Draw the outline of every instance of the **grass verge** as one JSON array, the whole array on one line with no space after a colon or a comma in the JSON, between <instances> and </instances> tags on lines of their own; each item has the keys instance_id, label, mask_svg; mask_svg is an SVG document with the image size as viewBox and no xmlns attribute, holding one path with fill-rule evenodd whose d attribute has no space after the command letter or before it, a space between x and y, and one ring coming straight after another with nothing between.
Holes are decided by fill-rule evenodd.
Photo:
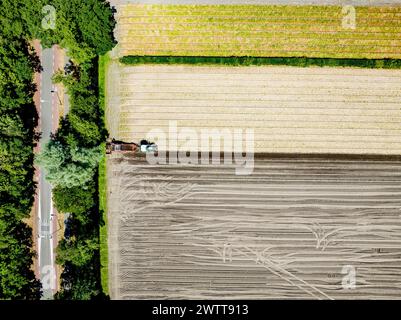
<instances>
[{"instance_id":1,"label":"grass verge","mask_svg":"<svg viewBox=\"0 0 401 320\"><path fill-rule=\"evenodd\" d=\"M401 69L401 59L350 59L328 58L321 58L293 57L289 58L271 57L224 57L192 56L125 56L120 58L120 62L127 65L154 64L178 64L201 65L219 65L242 66L277 65L282 65L304 67L314 66L325 67L353 67L366 68Z\"/></svg>"},{"instance_id":2,"label":"grass verge","mask_svg":"<svg viewBox=\"0 0 401 320\"><path fill-rule=\"evenodd\" d=\"M104 154L99 164L99 179L98 183L99 189L99 211L102 215L103 224L101 222L99 231L100 237L100 252L101 274L101 284L104 293L108 295L108 253L107 230L107 171L106 164L105 143L102 147ZM99 57L99 95L100 109L104 121L105 109L105 98L106 92L105 87L107 65L108 65L110 59L108 54Z\"/></svg>"}]
</instances>

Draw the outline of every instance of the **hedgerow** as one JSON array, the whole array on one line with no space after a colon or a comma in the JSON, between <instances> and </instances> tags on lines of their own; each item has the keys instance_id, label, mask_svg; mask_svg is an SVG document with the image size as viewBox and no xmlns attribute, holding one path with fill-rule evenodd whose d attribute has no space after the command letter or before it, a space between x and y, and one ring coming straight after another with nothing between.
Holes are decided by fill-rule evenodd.
<instances>
[{"instance_id":1,"label":"hedgerow","mask_svg":"<svg viewBox=\"0 0 401 320\"><path fill-rule=\"evenodd\" d=\"M217 65L240 66L284 65L286 66L309 67L313 66L324 67L347 67L370 68L397 69L401 69L401 59L351 59L329 58L323 58L291 57L289 58L285 57L281 58L277 57L219 57L197 56L125 56L120 58L120 62L127 65L152 64L177 64L200 65Z\"/></svg>"}]
</instances>

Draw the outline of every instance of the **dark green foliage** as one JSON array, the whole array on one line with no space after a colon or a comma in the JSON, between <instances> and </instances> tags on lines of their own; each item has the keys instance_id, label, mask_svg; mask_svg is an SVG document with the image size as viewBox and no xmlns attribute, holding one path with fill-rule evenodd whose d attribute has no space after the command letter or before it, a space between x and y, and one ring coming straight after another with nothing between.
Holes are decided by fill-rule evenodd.
<instances>
[{"instance_id":1,"label":"dark green foliage","mask_svg":"<svg viewBox=\"0 0 401 320\"><path fill-rule=\"evenodd\" d=\"M99 282L99 279L97 275L98 271L93 260L85 265L81 266L77 266L69 262L64 263L64 270L61 276L63 280L63 287L64 289L56 294L55 299L62 300L85 300L104 299L108 298L102 292ZM99 257L94 257L94 262Z\"/></svg>"},{"instance_id":2,"label":"dark green foliage","mask_svg":"<svg viewBox=\"0 0 401 320\"><path fill-rule=\"evenodd\" d=\"M229 65L233 66L268 65L283 65L303 67L315 66L324 67L328 66L335 67L349 67L372 68L397 69L401 69L401 59L350 59L328 58L309 58L291 57L287 58L273 57L218 57L186 56L125 56L120 59L120 62L128 65L149 64L180 64L203 65Z\"/></svg>"},{"instance_id":3,"label":"dark green foliage","mask_svg":"<svg viewBox=\"0 0 401 320\"><path fill-rule=\"evenodd\" d=\"M42 46L49 47L54 44L59 44L64 48L68 49L69 55L75 59L78 63L89 61L99 55L104 54L113 48L115 44L115 40L113 34L115 23L112 10L108 1L104 0L18 0L0 0L2 11L0 18L0 26L4 37L12 37L30 39L41 38ZM42 10L44 6L54 6L56 15L55 25L55 29L46 29L42 27L42 21L46 16L48 12Z\"/></svg>"},{"instance_id":4,"label":"dark green foliage","mask_svg":"<svg viewBox=\"0 0 401 320\"><path fill-rule=\"evenodd\" d=\"M96 251L99 250L99 245L97 237L93 237L92 239L64 239L60 241L57 250L57 263L63 265L70 262L76 266L81 267L87 264L93 260Z\"/></svg>"},{"instance_id":5,"label":"dark green foliage","mask_svg":"<svg viewBox=\"0 0 401 320\"><path fill-rule=\"evenodd\" d=\"M76 297L75 286L71 284L76 277L67 272L69 271L78 273L76 282L80 281L79 294L82 298L86 297L97 296L97 291L100 287L100 279L98 247L99 241L99 217L97 184L95 184L97 173L97 166L102 154L100 145L107 135L99 109L99 102L97 82L97 59L74 67L77 71L74 76L62 74L58 74L55 78L67 87L71 105L69 115L62 121L58 130L42 154L38 156L38 160L48 171L47 177L56 187L54 191L54 200L58 211L71 214L66 227L68 236L60 245L58 251L58 262L65 268L62 277L62 290L57 297ZM96 289L88 288L84 292L82 285L86 283L98 283ZM89 275L87 271L82 273L78 272L81 267L90 270L96 270L96 274ZM84 275L94 278L87 282L83 278L77 279ZM65 269L66 265L70 265L73 267ZM94 265L88 269L88 264ZM82 123L88 125L83 128Z\"/></svg>"},{"instance_id":6,"label":"dark green foliage","mask_svg":"<svg viewBox=\"0 0 401 320\"><path fill-rule=\"evenodd\" d=\"M0 16L0 28L2 37L8 38L13 37L21 39L23 38L28 39L36 38L40 32L42 16L41 10L45 2L44 0L0 0L0 3L2 12Z\"/></svg>"},{"instance_id":7,"label":"dark green foliage","mask_svg":"<svg viewBox=\"0 0 401 320\"><path fill-rule=\"evenodd\" d=\"M70 75L59 74L53 79L57 82L62 82L67 88L68 93L70 97L71 109L68 118L71 130L76 140L85 146L90 147L98 146L107 137L107 133L104 128L103 119L100 111L97 78L97 58L90 63L86 63L79 65L78 73L76 78Z\"/></svg>"},{"instance_id":8,"label":"dark green foliage","mask_svg":"<svg viewBox=\"0 0 401 320\"><path fill-rule=\"evenodd\" d=\"M66 49L74 64L72 68L73 72L55 74L54 81L63 83L70 98L70 110L66 119L62 120L59 129L38 159L48 173L46 178L54 184L54 202L59 211L70 214L66 227L65 239L60 242L57 253L57 262L63 266L60 292L56 295L56 299L84 300L105 298L100 282L99 231L100 220L97 178L97 166L103 151L100 146L107 136L99 100L98 75L98 55L111 50L115 43L113 32L115 23L110 5L106 1L94 0L81 1L75 0L70 1L54 0L49 2L57 8L57 28L40 38L47 44L58 43Z\"/></svg>"},{"instance_id":9,"label":"dark green foliage","mask_svg":"<svg viewBox=\"0 0 401 320\"><path fill-rule=\"evenodd\" d=\"M107 135L99 108L99 96L97 78L97 59L76 66L77 72L74 76L62 74L57 75L56 80L64 83L67 88L71 105L69 115L63 120L57 133L53 138L47 149L49 151L55 147L56 151L54 157L44 156L42 160L51 168L55 162L49 159L62 159L53 169L54 177L48 176L57 186L54 195L55 204L60 211L71 214L66 227L66 236L58 248L57 255L57 262L63 266L64 270L61 276L61 291L57 294L56 299L87 299L104 298L101 287L100 279L99 230L100 217L98 200L97 167L102 154L101 145ZM59 172L66 173L60 177Z\"/></svg>"},{"instance_id":10,"label":"dark green foliage","mask_svg":"<svg viewBox=\"0 0 401 320\"><path fill-rule=\"evenodd\" d=\"M55 197L61 197L61 192L66 192L66 195L58 205L64 206L64 209L70 209L71 216L66 222L66 233L57 250L57 262L63 265L61 289L55 297L56 299L69 300L79 300L102 299L106 298L102 291L100 279L99 233L99 206L97 196L97 184L94 182L84 186L72 188L68 190L64 189L55 190ZM75 204L70 203L75 200L78 200Z\"/></svg>"},{"instance_id":11,"label":"dark green foliage","mask_svg":"<svg viewBox=\"0 0 401 320\"><path fill-rule=\"evenodd\" d=\"M32 230L21 220L30 216L35 186L33 179L34 170L33 163L33 150L35 139L34 128L37 122L37 116L33 98L35 87L32 83L33 73L40 70L39 60L25 40L8 34L5 28L0 38L0 299L39 299L41 295L41 287L31 268L33 261L34 253L32 249ZM3 19L8 18L7 14Z\"/></svg>"},{"instance_id":12,"label":"dark green foliage","mask_svg":"<svg viewBox=\"0 0 401 320\"><path fill-rule=\"evenodd\" d=\"M2 11L0 18L0 299L39 299L41 295L41 286L31 268L33 261L34 253L32 249L32 230L21 220L29 217L34 198L35 184L33 180L34 169L33 164L33 149L36 136L33 130L37 123L37 115L33 97L36 88L33 84L33 73L40 70L40 63L26 39L31 37L30 28L34 29L38 15L32 15L39 8L32 1L22 0L17 3L10 0L0 0Z\"/></svg>"},{"instance_id":13,"label":"dark green foliage","mask_svg":"<svg viewBox=\"0 0 401 320\"><path fill-rule=\"evenodd\" d=\"M51 0L47 1L41 0L42 6L46 4L51 5L56 9L56 29L40 30L39 37L44 45L49 46L53 44L59 44L68 50L68 54L78 63L89 62L97 56L104 54L113 48L115 44L113 33L115 22L109 2L104 0Z\"/></svg>"},{"instance_id":14,"label":"dark green foliage","mask_svg":"<svg viewBox=\"0 0 401 320\"><path fill-rule=\"evenodd\" d=\"M0 220L0 299L39 299L41 295L41 287L40 282L36 279L30 267L32 263L33 253L31 249L32 243L32 231L26 224L13 218L11 214L5 219Z\"/></svg>"},{"instance_id":15,"label":"dark green foliage","mask_svg":"<svg viewBox=\"0 0 401 320\"><path fill-rule=\"evenodd\" d=\"M66 15L60 19L62 24L66 23L70 24L67 27L69 33L74 30L75 39L71 41L79 45L83 44L92 49L96 55L103 55L114 47L115 43L113 35L113 31L115 26L115 21L113 17L113 13L111 9L108 1L90 0L83 1L81 0L71 0L67 1L63 0L54 0L55 6L57 8L62 8L61 11ZM74 15L74 19L69 18Z\"/></svg>"},{"instance_id":16,"label":"dark green foliage","mask_svg":"<svg viewBox=\"0 0 401 320\"><path fill-rule=\"evenodd\" d=\"M0 18L0 299L39 299L41 294L40 282L36 280L31 267L34 254L32 250L32 232L22 220L28 217L32 207L35 189L33 159L33 149L38 136L34 131L37 124L37 117L33 96L36 89L33 83L33 73L40 70L39 59L28 44L29 40L38 38L45 48L57 43L67 49L69 55L76 64L74 73L70 76L60 75L59 80L64 82L71 97L70 115L61 125L59 132L52 139L53 145L59 146L49 159L41 159L48 164L62 157L58 167L64 169L58 177L54 169L53 176L65 182L55 190L55 199L58 209L70 209L72 239L65 240L59 248L60 261L65 267L62 278L62 290L58 296L68 299L88 299L101 296L98 248L99 213L96 186L92 183L97 177L96 166L101 155L100 146L106 135L99 108L97 81L97 56L111 50L115 43L113 32L115 23L109 3L104 0L0 0L2 11ZM56 8L56 29L43 29L42 21L46 14L42 9L46 4ZM60 197L64 191L66 198Z\"/></svg>"},{"instance_id":17,"label":"dark green foliage","mask_svg":"<svg viewBox=\"0 0 401 320\"><path fill-rule=\"evenodd\" d=\"M53 197L56 207L59 212L72 213L82 216L87 217L86 213L90 211L95 205L93 195L96 191L94 183L90 183L84 187L80 186L68 188L62 187L56 187L53 191Z\"/></svg>"},{"instance_id":18,"label":"dark green foliage","mask_svg":"<svg viewBox=\"0 0 401 320\"><path fill-rule=\"evenodd\" d=\"M60 243L57 253L57 262L63 266L64 270L61 276L61 289L56 298L63 299L86 299L103 298L100 280L99 233L100 214L99 209L97 177L98 164L103 152L100 146L107 136L100 110L97 67L98 59L94 59L89 62L82 63L74 67L75 71L73 75L60 73L56 75L55 80L64 84L70 97L70 111L67 117L61 121L60 126L56 134L51 138L50 142L38 157L38 161L45 169L47 173L47 179L55 186L54 197L55 204L59 211L70 214L66 228L65 239Z\"/></svg>"},{"instance_id":19,"label":"dark green foliage","mask_svg":"<svg viewBox=\"0 0 401 320\"><path fill-rule=\"evenodd\" d=\"M43 45L48 46L57 43L66 49L74 64L74 72L66 74L58 73L54 78L54 82L63 82L70 98L70 112L66 119L61 122L59 129L42 154L38 156L38 162L46 168L47 178L55 186L54 195L55 204L59 211L71 214L67 225L66 238L60 244L58 251L58 261L63 267L61 290L55 297L61 299L88 299L103 297L100 284L99 238L99 214L97 194L97 186L92 182L96 180L97 172L96 168L101 155L100 145L107 136L99 106L97 55L103 54L112 49L115 44L113 33L115 23L109 3L103 0L73 0L69 1L59 0L45 1L57 9L56 30L41 30L40 37Z\"/></svg>"}]
</instances>

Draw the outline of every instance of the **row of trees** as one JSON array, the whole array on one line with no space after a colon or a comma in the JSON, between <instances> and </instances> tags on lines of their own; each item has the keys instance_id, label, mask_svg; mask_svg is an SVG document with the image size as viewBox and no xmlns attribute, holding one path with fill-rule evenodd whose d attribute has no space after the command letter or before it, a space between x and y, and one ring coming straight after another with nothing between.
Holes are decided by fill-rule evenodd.
<instances>
[{"instance_id":1,"label":"row of trees","mask_svg":"<svg viewBox=\"0 0 401 320\"><path fill-rule=\"evenodd\" d=\"M98 57L112 49L115 44L113 33L115 23L109 3L101 0L73 1L54 0L49 2L56 8L57 19L56 24L61 26L41 37L43 43L49 45L57 43L66 49L74 64L71 68L55 75L54 81L63 83L70 98L71 107L68 115L61 121L59 129L36 160L46 170L46 177L54 187L54 202L59 212L69 213L64 240L60 242L57 251L57 262L63 266L61 290L55 298L62 299L97 299L104 298L100 280L99 229L101 218L99 211L98 186L98 165L104 153L101 146L107 135L100 110L98 80Z\"/></svg>"},{"instance_id":2,"label":"row of trees","mask_svg":"<svg viewBox=\"0 0 401 320\"><path fill-rule=\"evenodd\" d=\"M58 261L65 268L62 277L62 289L57 297L67 299L88 299L102 296L100 285L99 235L98 230L100 224L96 178L98 162L101 156L100 145L106 135L99 111L97 80L97 56L110 50L114 45L113 31L115 23L110 5L105 0L18 0L0 0L2 11L0 18L0 299L38 299L41 295L41 287L32 270L34 253L32 249L32 231L24 221L30 215L36 186L33 179L34 171L34 158L33 149L39 137L34 130L37 124L37 117L33 96L36 89L33 83L33 74L41 69L39 60L28 42L33 39L40 39L44 47L58 44L66 48L76 67L73 73L57 75L56 80L64 82L71 97L71 107L69 116L61 122L60 128L38 159L48 172L48 178L55 187L54 198L57 208L62 212L71 213L65 238L59 246ZM54 28L46 28L46 21L54 19ZM47 17L49 5L54 9L55 14Z\"/></svg>"},{"instance_id":3,"label":"row of trees","mask_svg":"<svg viewBox=\"0 0 401 320\"><path fill-rule=\"evenodd\" d=\"M17 37L6 33L2 22L0 28L0 299L38 299L41 295L41 284L35 277L32 267L34 253L32 249L32 230L24 221L30 214L34 198L35 185L34 181L33 152L34 144L37 139L34 131L37 121L37 114L33 99L35 88L32 82L34 72L40 70L39 60L26 40L22 37Z\"/></svg>"},{"instance_id":4,"label":"row of trees","mask_svg":"<svg viewBox=\"0 0 401 320\"><path fill-rule=\"evenodd\" d=\"M60 242L57 251L57 263L62 265L64 270L62 276L62 289L57 296L60 299L88 299L102 296L100 281L99 236L99 220L97 174L98 164L103 154L100 145L106 137L99 113L99 106L94 74L90 75L86 72L95 72L96 60L78 66L79 74L74 80L70 75L57 75L56 79L64 83L70 96L71 109L66 118L61 121L59 129L46 146L41 154L37 155L37 163L46 170L46 179L51 182L54 187L54 202L59 212L70 213L69 221L67 221L65 238Z\"/></svg>"}]
</instances>

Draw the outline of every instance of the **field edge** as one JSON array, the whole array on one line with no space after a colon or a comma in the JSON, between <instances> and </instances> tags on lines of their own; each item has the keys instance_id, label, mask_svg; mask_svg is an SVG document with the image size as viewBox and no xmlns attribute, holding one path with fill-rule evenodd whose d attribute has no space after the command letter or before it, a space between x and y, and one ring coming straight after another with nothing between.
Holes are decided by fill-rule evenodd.
<instances>
[{"instance_id":1,"label":"field edge","mask_svg":"<svg viewBox=\"0 0 401 320\"><path fill-rule=\"evenodd\" d=\"M103 292L107 295L109 294L108 285L108 256L107 225L107 181L106 177L107 173L105 147L105 143L102 144L103 156L99 164L98 186L99 190L99 206L102 222L99 227L100 247L100 260L101 284ZM102 118L105 119L105 107L106 85L105 86L107 66L110 60L109 53L99 57L99 106Z\"/></svg>"}]
</instances>

